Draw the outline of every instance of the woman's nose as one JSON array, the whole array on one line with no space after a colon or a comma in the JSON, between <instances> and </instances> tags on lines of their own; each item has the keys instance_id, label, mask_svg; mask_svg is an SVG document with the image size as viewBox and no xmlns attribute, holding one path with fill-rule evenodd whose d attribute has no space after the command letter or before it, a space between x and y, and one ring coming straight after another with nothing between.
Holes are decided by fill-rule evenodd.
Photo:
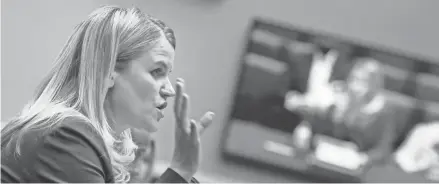
<instances>
[{"instance_id":1,"label":"woman's nose","mask_svg":"<svg viewBox=\"0 0 439 184\"><path fill-rule=\"evenodd\" d=\"M167 98L168 97L173 97L177 94L176 93L170 82L168 81L164 86L161 91L162 95L163 96Z\"/></svg>"}]
</instances>

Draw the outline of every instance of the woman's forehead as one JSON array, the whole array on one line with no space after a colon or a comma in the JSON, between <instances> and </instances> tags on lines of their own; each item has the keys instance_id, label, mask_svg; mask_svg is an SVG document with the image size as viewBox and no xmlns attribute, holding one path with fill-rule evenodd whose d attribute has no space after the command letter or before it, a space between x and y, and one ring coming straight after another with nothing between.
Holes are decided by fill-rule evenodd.
<instances>
[{"instance_id":1,"label":"woman's forehead","mask_svg":"<svg viewBox=\"0 0 439 184\"><path fill-rule=\"evenodd\" d=\"M167 39L163 36L162 36L157 43L151 50L151 54L158 56L160 56L166 58L166 62L172 67L175 55L175 51L174 49Z\"/></svg>"},{"instance_id":2,"label":"woman's forehead","mask_svg":"<svg viewBox=\"0 0 439 184\"><path fill-rule=\"evenodd\" d=\"M170 43L166 40L160 39L160 40L151 50L152 53L165 56L171 58L169 59L173 59L174 55L175 55L174 50Z\"/></svg>"}]
</instances>

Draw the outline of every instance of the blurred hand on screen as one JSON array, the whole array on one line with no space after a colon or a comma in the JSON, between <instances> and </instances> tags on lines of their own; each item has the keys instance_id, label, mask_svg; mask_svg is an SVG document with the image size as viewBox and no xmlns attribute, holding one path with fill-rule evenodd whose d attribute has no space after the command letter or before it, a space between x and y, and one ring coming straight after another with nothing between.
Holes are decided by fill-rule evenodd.
<instances>
[{"instance_id":1,"label":"blurred hand on screen","mask_svg":"<svg viewBox=\"0 0 439 184\"><path fill-rule=\"evenodd\" d=\"M313 61L310 71L310 75L308 82L308 88L306 94L306 100L308 105L314 107L318 109L326 109L329 105L333 104L334 98L333 92L333 87L330 81L331 76L334 64L338 57L338 51L332 50L325 55L319 52L314 54Z\"/></svg>"},{"instance_id":2,"label":"blurred hand on screen","mask_svg":"<svg viewBox=\"0 0 439 184\"><path fill-rule=\"evenodd\" d=\"M407 137L405 142L401 146L399 150L395 154L395 159L402 169L403 169L407 172L414 172L426 169L432 165L439 161L439 157L437 152L434 148L435 144L439 144L439 122L435 122L433 123L424 123L416 125L412 130Z\"/></svg>"}]
</instances>

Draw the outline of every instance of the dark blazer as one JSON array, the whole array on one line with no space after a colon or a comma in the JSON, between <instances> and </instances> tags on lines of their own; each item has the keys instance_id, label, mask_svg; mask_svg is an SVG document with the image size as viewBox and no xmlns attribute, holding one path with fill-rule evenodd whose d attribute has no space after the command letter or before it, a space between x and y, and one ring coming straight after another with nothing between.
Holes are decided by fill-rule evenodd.
<instances>
[{"instance_id":1,"label":"dark blazer","mask_svg":"<svg viewBox=\"0 0 439 184\"><path fill-rule=\"evenodd\" d=\"M369 114L360 112L359 115L355 116L351 119L345 118L342 123L337 123L335 129L334 136L343 139L350 140L356 143L360 150L365 152L371 157L370 159L376 162L380 162L384 159L390 155L393 150L393 144L395 140L396 136L396 123L393 118L394 114L393 111L394 107L384 99L383 104L379 111L374 112ZM353 112L347 111L345 115Z\"/></svg>"},{"instance_id":2,"label":"dark blazer","mask_svg":"<svg viewBox=\"0 0 439 184\"><path fill-rule=\"evenodd\" d=\"M2 145L1 162L1 181L7 183L46 183L50 182L65 183L113 183L115 182L110 160L102 138L91 125L83 120L79 120L75 118L66 118L55 127L49 130L34 129L24 133L20 147L20 155L15 154L15 146L17 141L15 138L10 140L12 144ZM181 176L171 169L167 169L157 182L162 183L188 183ZM198 183L196 179L192 178L191 182Z\"/></svg>"}]
</instances>

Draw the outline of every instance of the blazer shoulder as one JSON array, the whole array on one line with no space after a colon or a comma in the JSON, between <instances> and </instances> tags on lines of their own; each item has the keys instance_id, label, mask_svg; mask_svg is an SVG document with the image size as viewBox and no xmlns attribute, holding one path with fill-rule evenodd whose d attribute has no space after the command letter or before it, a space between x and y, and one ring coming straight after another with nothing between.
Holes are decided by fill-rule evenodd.
<instances>
[{"instance_id":1,"label":"blazer shoulder","mask_svg":"<svg viewBox=\"0 0 439 184\"><path fill-rule=\"evenodd\" d=\"M49 178L45 175L40 179L43 181L82 182L103 182L112 181L113 176L111 162L103 138L88 120L75 117L69 117L62 120L45 135L40 146L36 150L36 163L41 169L53 174ZM52 162L45 162L50 158L55 160ZM55 173L64 173L62 174L54 174ZM58 163L54 163L56 159ZM57 172L61 170L64 172Z\"/></svg>"}]
</instances>

